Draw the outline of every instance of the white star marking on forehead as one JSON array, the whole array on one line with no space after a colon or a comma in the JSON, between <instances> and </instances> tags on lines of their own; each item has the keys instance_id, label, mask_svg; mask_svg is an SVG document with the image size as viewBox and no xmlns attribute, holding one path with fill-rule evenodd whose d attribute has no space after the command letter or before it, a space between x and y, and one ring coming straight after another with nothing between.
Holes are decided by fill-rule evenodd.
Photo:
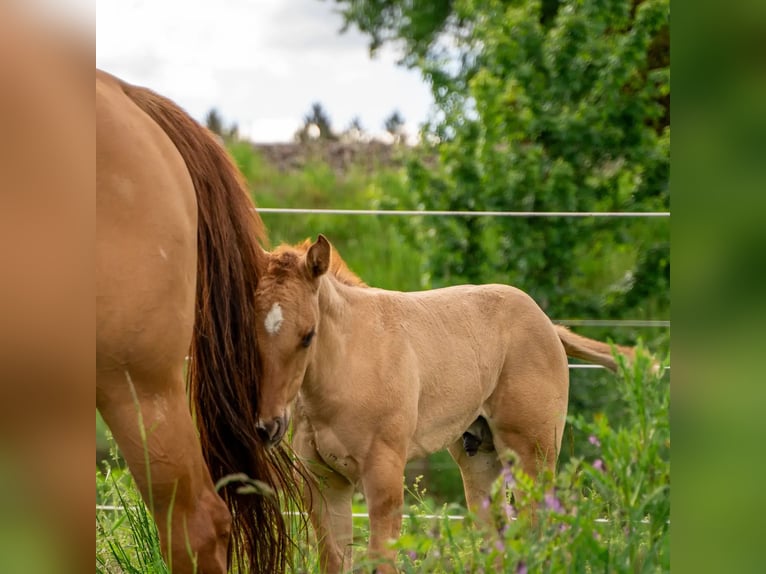
<instances>
[{"instance_id":1,"label":"white star marking on forehead","mask_svg":"<svg viewBox=\"0 0 766 574\"><path fill-rule=\"evenodd\" d=\"M282 309L279 303L274 303L272 306L265 319L264 324L266 331L271 335L275 335L279 332L283 319Z\"/></svg>"}]
</instances>

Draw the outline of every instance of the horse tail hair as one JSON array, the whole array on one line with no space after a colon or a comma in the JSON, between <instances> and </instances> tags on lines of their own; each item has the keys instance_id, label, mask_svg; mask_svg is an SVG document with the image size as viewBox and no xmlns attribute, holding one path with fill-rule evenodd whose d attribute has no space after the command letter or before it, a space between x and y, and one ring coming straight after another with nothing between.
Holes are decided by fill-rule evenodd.
<instances>
[{"instance_id":1,"label":"horse tail hair","mask_svg":"<svg viewBox=\"0 0 766 574\"><path fill-rule=\"evenodd\" d=\"M565 350L567 356L583 360L604 366L613 372L617 372L617 364L612 353L612 347L608 344L592 339L575 334L565 327L561 325L554 325ZM635 358L635 352L634 348L630 347L615 345L615 347L619 353L627 358L629 362L633 362Z\"/></svg>"},{"instance_id":2,"label":"horse tail hair","mask_svg":"<svg viewBox=\"0 0 766 574\"><path fill-rule=\"evenodd\" d=\"M199 430L202 449L212 478L232 514L232 538L229 547L229 563L233 558L240 567L255 572L282 572L286 570L288 553L295 545L280 507L281 503L291 503L301 508L300 495L293 473L298 464L285 447L267 449L256 433L262 367L260 362L255 322L255 291L267 257L260 244L265 240L265 228L248 193L241 174L216 138L173 102L149 90L122 82L122 89L131 100L163 129L183 157L194 185L198 204L196 305L194 330L187 376L191 405Z\"/></svg>"}]
</instances>

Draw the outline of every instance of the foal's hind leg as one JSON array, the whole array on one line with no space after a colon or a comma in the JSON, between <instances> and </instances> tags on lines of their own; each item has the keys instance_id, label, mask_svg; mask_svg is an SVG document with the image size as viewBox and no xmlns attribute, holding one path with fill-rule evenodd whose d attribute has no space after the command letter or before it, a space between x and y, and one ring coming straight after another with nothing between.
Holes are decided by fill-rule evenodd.
<instances>
[{"instance_id":1,"label":"foal's hind leg","mask_svg":"<svg viewBox=\"0 0 766 574\"><path fill-rule=\"evenodd\" d=\"M502 460L503 452L512 451L517 455L520 468L533 479L537 479L542 471L554 472L566 419L568 394L568 367L562 350L557 348L557 353L551 352L544 364L525 363L518 361L511 364L501 376L501 380L485 405L495 447ZM535 507L523 505L518 510L533 513Z\"/></svg>"},{"instance_id":2,"label":"foal's hind leg","mask_svg":"<svg viewBox=\"0 0 766 574\"><path fill-rule=\"evenodd\" d=\"M465 451L463 440L459 439L447 448L460 469L466 500L469 509L473 512L482 520L488 520L489 516L488 507L484 504L488 499L494 482L501 473L501 464L495 451L486 452L479 450L475 455L471 456Z\"/></svg>"},{"instance_id":3,"label":"foal's hind leg","mask_svg":"<svg viewBox=\"0 0 766 574\"><path fill-rule=\"evenodd\" d=\"M97 407L112 431L144 498L151 510L157 524L164 554L173 573L221 574L226 572L231 516L226 506L216 493L202 455L195 428L187 404L181 369L164 377L115 372L100 378L97 389Z\"/></svg>"}]
</instances>

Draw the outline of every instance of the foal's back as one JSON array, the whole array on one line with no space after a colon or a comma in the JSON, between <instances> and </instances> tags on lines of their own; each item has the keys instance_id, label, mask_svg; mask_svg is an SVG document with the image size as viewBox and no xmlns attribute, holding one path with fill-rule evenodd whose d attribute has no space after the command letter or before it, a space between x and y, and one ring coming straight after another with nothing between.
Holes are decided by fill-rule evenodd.
<instances>
[{"instance_id":1,"label":"foal's back","mask_svg":"<svg viewBox=\"0 0 766 574\"><path fill-rule=\"evenodd\" d=\"M366 348L349 350L349 356L365 357L363 364L376 371L375 381L385 391L377 393L381 408L397 407L417 418L409 456L415 457L444 448L457 438L479 415L496 417L498 408L513 409L513 403L524 402L524 396L533 392L545 403L567 404L568 374L563 347L550 320L529 295L511 286L492 284L488 285L465 285L427 291L406 293L371 289L361 290L356 315L356 341Z\"/></svg>"}]
</instances>

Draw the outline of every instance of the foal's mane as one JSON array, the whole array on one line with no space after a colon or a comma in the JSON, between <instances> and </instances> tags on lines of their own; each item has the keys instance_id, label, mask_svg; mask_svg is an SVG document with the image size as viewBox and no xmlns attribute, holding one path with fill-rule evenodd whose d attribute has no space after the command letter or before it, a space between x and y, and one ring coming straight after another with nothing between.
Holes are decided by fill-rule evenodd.
<instances>
[{"instance_id":1,"label":"foal's mane","mask_svg":"<svg viewBox=\"0 0 766 574\"><path fill-rule=\"evenodd\" d=\"M295 262L298 257L305 254L312 244L311 238L303 241L294 245L282 244L275 249L272 254L273 257L269 267L268 273L276 272L279 267L288 266ZM349 286L368 287L357 274L351 271L346 263L341 257L335 247L331 243L331 255L329 272L341 283Z\"/></svg>"}]
</instances>

